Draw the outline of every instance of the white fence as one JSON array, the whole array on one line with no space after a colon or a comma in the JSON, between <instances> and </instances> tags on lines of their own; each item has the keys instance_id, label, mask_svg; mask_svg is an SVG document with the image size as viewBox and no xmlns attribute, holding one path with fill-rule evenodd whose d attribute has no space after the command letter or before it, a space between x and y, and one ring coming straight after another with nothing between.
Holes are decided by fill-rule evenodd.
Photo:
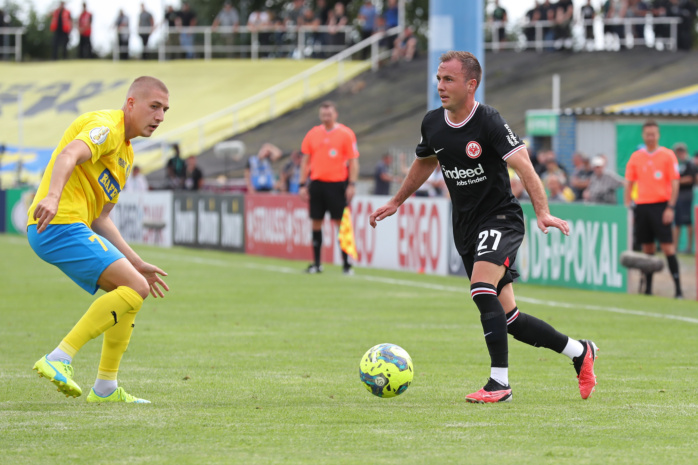
<instances>
[{"instance_id":1,"label":"white fence","mask_svg":"<svg viewBox=\"0 0 698 465\"><path fill-rule=\"evenodd\" d=\"M0 30L0 60L4 60L9 56L14 55L15 61L21 61L22 57L22 37L25 32L24 27L2 27ZM12 36L14 39L14 45L10 45Z\"/></svg>"},{"instance_id":2,"label":"white fence","mask_svg":"<svg viewBox=\"0 0 698 465\"><path fill-rule=\"evenodd\" d=\"M539 52L563 48L578 50L617 50L620 46L630 48L637 46L645 46L677 51L678 26L681 22L681 18L665 17L655 17L648 15L643 18L623 18L605 19L598 17L593 20L579 20L569 24L569 36L565 38L556 38L546 37L546 32L560 26L554 21L546 21L524 22L512 25L507 35L513 34L516 38L512 41L499 41L499 31L507 24L497 21L489 22L486 26L491 41L485 42L485 48L496 52L505 49L513 49L518 51L526 49L533 49ZM662 25L667 26L669 30L668 37L657 37L653 27ZM586 27L593 27L594 37L586 37Z\"/></svg>"}]
</instances>

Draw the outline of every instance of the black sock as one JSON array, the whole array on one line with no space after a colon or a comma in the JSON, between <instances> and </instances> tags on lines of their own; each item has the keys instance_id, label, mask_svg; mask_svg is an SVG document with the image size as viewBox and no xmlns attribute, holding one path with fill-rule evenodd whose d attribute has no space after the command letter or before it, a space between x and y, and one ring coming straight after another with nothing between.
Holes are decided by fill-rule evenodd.
<instances>
[{"instance_id":1,"label":"black sock","mask_svg":"<svg viewBox=\"0 0 698 465\"><path fill-rule=\"evenodd\" d=\"M312 242L314 258L314 263L318 268L321 263L321 258L322 236L322 230L312 231Z\"/></svg>"},{"instance_id":2,"label":"black sock","mask_svg":"<svg viewBox=\"0 0 698 465\"><path fill-rule=\"evenodd\" d=\"M488 283L471 283L471 297L481 313L481 321L489 354L491 359L491 367L504 368L508 368L508 347L506 317L503 309L497 297L497 292L495 287Z\"/></svg>"},{"instance_id":3,"label":"black sock","mask_svg":"<svg viewBox=\"0 0 698 465\"><path fill-rule=\"evenodd\" d=\"M652 293L652 283L653 273L644 273L645 281L645 294L647 295L651 295Z\"/></svg>"},{"instance_id":4,"label":"black sock","mask_svg":"<svg viewBox=\"0 0 698 465\"><path fill-rule=\"evenodd\" d=\"M512 311L506 314L508 333L512 335L515 339L535 347L544 347L552 350L558 353L562 353L566 346L568 341L568 337L554 329L551 325L535 317L521 312L515 307Z\"/></svg>"},{"instance_id":5,"label":"black sock","mask_svg":"<svg viewBox=\"0 0 698 465\"><path fill-rule=\"evenodd\" d=\"M349 264L348 255L346 252L342 251L341 254L342 254L343 264L345 268L349 267Z\"/></svg>"},{"instance_id":6,"label":"black sock","mask_svg":"<svg viewBox=\"0 0 698 465\"><path fill-rule=\"evenodd\" d=\"M676 255L672 255L666 257L669 269L675 284L676 295L682 295L680 280L679 264Z\"/></svg>"}]
</instances>

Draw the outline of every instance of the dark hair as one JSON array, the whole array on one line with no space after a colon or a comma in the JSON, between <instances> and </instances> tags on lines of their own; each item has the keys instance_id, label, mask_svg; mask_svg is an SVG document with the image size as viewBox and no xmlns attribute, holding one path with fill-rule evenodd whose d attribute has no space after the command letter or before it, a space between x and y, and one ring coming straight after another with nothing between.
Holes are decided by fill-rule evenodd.
<instances>
[{"instance_id":1,"label":"dark hair","mask_svg":"<svg viewBox=\"0 0 698 465\"><path fill-rule=\"evenodd\" d=\"M440 56L440 63L444 63L453 60L459 61L467 80L475 79L478 87L480 83L482 75L482 69L480 64L476 57L472 53L463 51L448 51Z\"/></svg>"},{"instance_id":2,"label":"dark hair","mask_svg":"<svg viewBox=\"0 0 698 465\"><path fill-rule=\"evenodd\" d=\"M325 100L327 101L323 101L320 105L320 108L332 108L336 110L337 108L335 102L330 100Z\"/></svg>"},{"instance_id":3,"label":"dark hair","mask_svg":"<svg viewBox=\"0 0 698 465\"><path fill-rule=\"evenodd\" d=\"M643 124L642 128L643 130L648 127L655 127L659 128L658 123L654 120L648 120Z\"/></svg>"}]
</instances>

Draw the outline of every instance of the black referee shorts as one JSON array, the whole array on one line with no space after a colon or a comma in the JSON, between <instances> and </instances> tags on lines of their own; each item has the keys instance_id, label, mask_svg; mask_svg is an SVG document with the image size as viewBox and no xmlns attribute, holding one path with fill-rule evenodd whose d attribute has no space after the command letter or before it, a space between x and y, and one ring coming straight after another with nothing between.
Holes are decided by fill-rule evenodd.
<instances>
[{"instance_id":1,"label":"black referee shorts","mask_svg":"<svg viewBox=\"0 0 698 465\"><path fill-rule=\"evenodd\" d=\"M660 203L640 204L636 205L634 212L634 226L637 240L639 244L652 244L658 240L660 244L673 243L672 225L663 223L662 219L663 213L666 210L667 202L658 202Z\"/></svg>"},{"instance_id":2,"label":"black referee shorts","mask_svg":"<svg viewBox=\"0 0 698 465\"><path fill-rule=\"evenodd\" d=\"M309 186L309 206L310 218L313 220L322 220L326 212L330 211L330 217L334 220L341 220L346 203L346 191L347 181L337 182L327 182L312 180Z\"/></svg>"}]
</instances>

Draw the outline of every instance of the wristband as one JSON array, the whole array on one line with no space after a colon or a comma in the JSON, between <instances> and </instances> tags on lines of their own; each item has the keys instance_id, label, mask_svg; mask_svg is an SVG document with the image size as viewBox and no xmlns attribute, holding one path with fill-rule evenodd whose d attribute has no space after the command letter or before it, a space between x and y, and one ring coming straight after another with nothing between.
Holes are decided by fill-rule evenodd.
<instances>
[{"instance_id":1,"label":"wristband","mask_svg":"<svg viewBox=\"0 0 698 465\"><path fill-rule=\"evenodd\" d=\"M352 181L348 182L348 186L355 186L355 182L350 182Z\"/></svg>"},{"instance_id":2,"label":"wristband","mask_svg":"<svg viewBox=\"0 0 698 465\"><path fill-rule=\"evenodd\" d=\"M673 210L675 209L675 206L669 205L668 204L666 208Z\"/></svg>"}]
</instances>

